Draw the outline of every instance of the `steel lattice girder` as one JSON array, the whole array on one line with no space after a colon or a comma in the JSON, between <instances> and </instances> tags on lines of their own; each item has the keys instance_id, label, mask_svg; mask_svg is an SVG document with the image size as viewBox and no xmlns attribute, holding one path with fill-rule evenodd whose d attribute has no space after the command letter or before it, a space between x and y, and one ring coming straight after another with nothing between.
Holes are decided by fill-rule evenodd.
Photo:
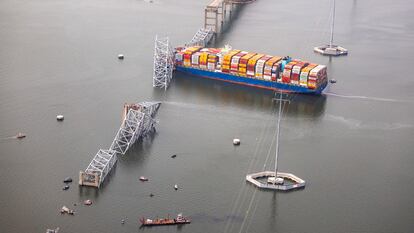
<instances>
[{"instance_id":1,"label":"steel lattice girder","mask_svg":"<svg viewBox=\"0 0 414 233\"><path fill-rule=\"evenodd\" d=\"M142 128L141 130L143 120L146 114L136 110L130 109L124 120L113 141L111 145L110 150L116 151L118 153L124 155L128 149L130 145L134 143L139 136L141 136Z\"/></svg>"},{"instance_id":2,"label":"steel lattice girder","mask_svg":"<svg viewBox=\"0 0 414 233\"><path fill-rule=\"evenodd\" d=\"M189 46L197 46L195 45L202 46L206 46L210 40L214 33L212 29L211 28L205 29L207 28L200 28L193 37L191 41L186 45Z\"/></svg>"},{"instance_id":3,"label":"steel lattice girder","mask_svg":"<svg viewBox=\"0 0 414 233\"><path fill-rule=\"evenodd\" d=\"M169 43L168 37L159 39L156 35L155 42L154 57L153 87L165 88L166 90L172 78L172 73L174 64L173 57L173 51Z\"/></svg>"},{"instance_id":4,"label":"steel lattice girder","mask_svg":"<svg viewBox=\"0 0 414 233\"><path fill-rule=\"evenodd\" d=\"M111 145L110 149L106 150L100 149L86 169L85 174L99 177L97 178L99 187L116 162L118 154L124 155L131 145L137 141L141 137L143 137L153 129L155 124L154 118L157 111L161 104L160 102L143 102L134 105L138 106L137 110L130 108L127 114Z\"/></svg>"},{"instance_id":5,"label":"steel lattice girder","mask_svg":"<svg viewBox=\"0 0 414 233\"><path fill-rule=\"evenodd\" d=\"M110 171L116 162L117 160L117 156L115 151L108 150L104 150L100 149L90 163L85 171L85 173L90 174L97 174L99 177L99 184L101 184L106 176Z\"/></svg>"}]
</instances>

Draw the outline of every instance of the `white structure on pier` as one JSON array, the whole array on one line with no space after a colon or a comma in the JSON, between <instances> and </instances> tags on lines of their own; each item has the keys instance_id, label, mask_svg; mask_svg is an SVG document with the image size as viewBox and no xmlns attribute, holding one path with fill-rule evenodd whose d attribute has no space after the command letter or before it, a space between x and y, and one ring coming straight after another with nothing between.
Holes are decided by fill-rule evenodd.
<instances>
[{"instance_id":1,"label":"white structure on pier","mask_svg":"<svg viewBox=\"0 0 414 233\"><path fill-rule=\"evenodd\" d=\"M109 149L107 150L100 149L85 170L80 172L79 180L79 184L89 186L100 187L105 178L114 166L117 160L117 155L124 155L130 147L132 145L138 140L154 130L155 121L154 118L161 103L159 102L144 102L136 104L124 104L124 119Z\"/></svg>"}]
</instances>

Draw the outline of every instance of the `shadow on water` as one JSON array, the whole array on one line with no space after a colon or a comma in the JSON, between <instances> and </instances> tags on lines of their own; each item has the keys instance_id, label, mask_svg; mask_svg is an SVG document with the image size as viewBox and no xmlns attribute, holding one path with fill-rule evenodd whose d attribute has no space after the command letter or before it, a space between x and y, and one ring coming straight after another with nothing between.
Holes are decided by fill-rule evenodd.
<instances>
[{"instance_id":1,"label":"shadow on water","mask_svg":"<svg viewBox=\"0 0 414 233\"><path fill-rule=\"evenodd\" d=\"M82 199L91 198L93 197L95 200L99 197L99 193L104 189L105 183L108 181L105 181L100 188L100 189L94 187L84 186L79 185L79 190L78 188L79 193L79 197Z\"/></svg>"},{"instance_id":2,"label":"shadow on water","mask_svg":"<svg viewBox=\"0 0 414 233\"><path fill-rule=\"evenodd\" d=\"M242 14L246 8L247 5L242 4L238 5L236 4L233 9L231 14L231 18L227 18L227 23L223 25L222 29L217 38L208 45L213 46L224 46L225 42L226 42L227 36L231 34L231 31L234 26L237 25L237 21Z\"/></svg>"},{"instance_id":3,"label":"shadow on water","mask_svg":"<svg viewBox=\"0 0 414 233\"><path fill-rule=\"evenodd\" d=\"M270 112L274 111L274 107L279 103L273 100L274 95L273 91L261 89L224 82L202 78L192 75L176 72L170 87L167 91L154 91L154 99L163 99L166 101L177 101L171 99L175 97L177 92L186 97L185 99L201 99L204 103L208 102L214 105L227 106L236 106L241 109L248 111L255 111ZM313 95L291 94L286 96L290 101L286 114L287 116L311 118L316 120L322 117L325 111L326 99L326 95Z\"/></svg>"},{"instance_id":4,"label":"shadow on water","mask_svg":"<svg viewBox=\"0 0 414 233\"><path fill-rule=\"evenodd\" d=\"M145 155L150 153L153 143L153 142L157 136L158 135L156 131L153 131L147 135L143 138L139 139L136 143L133 144L125 154L125 155L119 157L118 160L118 165L122 165L123 168L133 167L135 169L144 165L143 163L145 160Z\"/></svg>"}]
</instances>

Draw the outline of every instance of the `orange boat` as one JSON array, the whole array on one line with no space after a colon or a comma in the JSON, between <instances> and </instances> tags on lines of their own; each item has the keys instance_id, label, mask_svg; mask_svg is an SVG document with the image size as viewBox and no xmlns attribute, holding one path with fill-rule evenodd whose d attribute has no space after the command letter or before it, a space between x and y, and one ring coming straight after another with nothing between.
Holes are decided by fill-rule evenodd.
<instances>
[{"instance_id":1,"label":"orange boat","mask_svg":"<svg viewBox=\"0 0 414 233\"><path fill-rule=\"evenodd\" d=\"M191 220L187 218L182 216L182 214L178 214L176 218L171 219L168 217L169 218L155 219L149 219L141 218L140 221L142 224L142 226L151 226L170 225L187 224L191 223Z\"/></svg>"}]
</instances>

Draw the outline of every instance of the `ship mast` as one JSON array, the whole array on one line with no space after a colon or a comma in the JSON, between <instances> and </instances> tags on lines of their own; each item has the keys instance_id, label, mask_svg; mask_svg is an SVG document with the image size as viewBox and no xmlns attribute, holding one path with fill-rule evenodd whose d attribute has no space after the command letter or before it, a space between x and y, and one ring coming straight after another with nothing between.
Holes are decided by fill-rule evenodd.
<instances>
[{"instance_id":1,"label":"ship mast","mask_svg":"<svg viewBox=\"0 0 414 233\"><path fill-rule=\"evenodd\" d=\"M279 150L279 146L280 128L281 115L282 97L282 93L280 93L279 102L279 107L278 116L277 127L276 144L275 161L275 180L277 177L278 159Z\"/></svg>"},{"instance_id":2,"label":"ship mast","mask_svg":"<svg viewBox=\"0 0 414 233\"><path fill-rule=\"evenodd\" d=\"M332 14L331 25L331 32L329 46L331 49L333 46L333 38L334 28L335 12L335 0L333 0Z\"/></svg>"}]
</instances>

